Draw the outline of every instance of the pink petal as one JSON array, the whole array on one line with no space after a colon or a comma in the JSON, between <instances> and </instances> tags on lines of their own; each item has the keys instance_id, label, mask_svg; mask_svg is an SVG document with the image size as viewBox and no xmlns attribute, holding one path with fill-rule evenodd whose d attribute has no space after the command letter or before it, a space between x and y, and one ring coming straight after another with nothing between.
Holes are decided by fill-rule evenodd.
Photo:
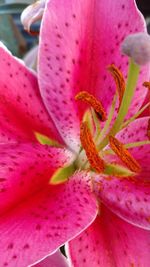
<instances>
[{"instance_id":1,"label":"pink petal","mask_svg":"<svg viewBox=\"0 0 150 267\"><path fill-rule=\"evenodd\" d=\"M150 104L146 109L141 115L141 117L146 116L150 116ZM142 106L144 106L148 103L150 102L150 89L147 94L144 102Z\"/></svg>"},{"instance_id":2,"label":"pink petal","mask_svg":"<svg viewBox=\"0 0 150 267\"><path fill-rule=\"evenodd\" d=\"M64 149L52 148L48 146L37 145L27 144L11 144L7 145L0 145L0 214L5 212L33 194L37 192L47 185L49 181L52 174L59 168L71 163L74 157L70 152Z\"/></svg>"},{"instance_id":3,"label":"pink petal","mask_svg":"<svg viewBox=\"0 0 150 267\"><path fill-rule=\"evenodd\" d=\"M76 238L69 242L69 250L70 258L72 263L71 267L76 267L80 266L85 267L90 267L88 266L96 267L100 266L105 267L127 267L131 266L138 267L148 267L150 260L150 232L131 225L124 221L118 218L114 215L108 210L104 207L101 212L100 216L98 216L94 223Z\"/></svg>"},{"instance_id":4,"label":"pink petal","mask_svg":"<svg viewBox=\"0 0 150 267\"><path fill-rule=\"evenodd\" d=\"M97 191L97 195L102 202L110 209L116 214L125 220L133 224L146 229L150 229L150 187L148 183L147 184L141 181L138 182L138 176L137 180L133 181L129 178L119 179L120 178L111 177L111 179L107 179L107 178L103 176L97 178L97 182L95 191Z\"/></svg>"},{"instance_id":5,"label":"pink petal","mask_svg":"<svg viewBox=\"0 0 150 267\"><path fill-rule=\"evenodd\" d=\"M14 142L14 139L18 141L22 139L27 140L35 140L34 131L42 133L56 139L60 140L58 133L45 108L42 102L38 87L37 80L34 74L25 67L21 61L12 56L6 48L0 42L0 130L0 142Z\"/></svg>"},{"instance_id":6,"label":"pink petal","mask_svg":"<svg viewBox=\"0 0 150 267\"><path fill-rule=\"evenodd\" d=\"M10 210L3 215L0 220L0 232L1 240L0 244L1 266L22 267L26 267L53 253L59 247L67 241L73 238L91 224L97 214L97 207L95 198L91 192L90 184L85 178L89 179L89 176L83 173L77 173L69 182L59 185L48 185L38 193L20 203L20 205L15 208Z\"/></svg>"},{"instance_id":7,"label":"pink petal","mask_svg":"<svg viewBox=\"0 0 150 267\"><path fill-rule=\"evenodd\" d=\"M56 252L50 256L38 263L38 264L32 266L37 267L67 267L68 265L67 259L59 252L61 251L58 251Z\"/></svg>"},{"instance_id":8,"label":"pink petal","mask_svg":"<svg viewBox=\"0 0 150 267\"><path fill-rule=\"evenodd\" d=\"M144 21L137 9L133 0L113 1L110 0L106 2L101 0L88 1L80 0L75 1L71 0L49 0L46 7L41 27L40 42L39 65L39 79L40 89L46 106L63 138L72 148L76 149L79 144L79 121L85 107L80 103L75 102L74 97L81 90L86 90L91 92L97 96L102 102L103 106L108 109L111 103L116 86L107 70L107 66L113 63L117 65L123 72L126 76L127 72L128 58L120 54L120 44L124 38L130 33L145 30L145 26ZM135 96L129 112L130 116L140 107L146 94L146 89L141 88L141 83L148 78L148 70L146 66L142 71ZM122 14L119 16L116 14Z\"/></svg>"}]
</instances>

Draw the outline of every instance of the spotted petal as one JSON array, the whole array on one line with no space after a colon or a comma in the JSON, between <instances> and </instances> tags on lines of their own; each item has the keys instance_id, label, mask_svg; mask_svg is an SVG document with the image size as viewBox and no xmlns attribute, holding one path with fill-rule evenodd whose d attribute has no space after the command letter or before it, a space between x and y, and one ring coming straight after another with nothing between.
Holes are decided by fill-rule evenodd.
<instances>
[{"instance_id":1,"label":"spotted petal","mask_svg":"<svg viewBox=\"0 0 150 267\"><path fill-rule=\"evenodd\" d=\"M67 259L59 252L61 251L56 251L55 253L45 259L34 265L32 266L35 267L67 267L68 265Z\"/></svg>"},{"instance_id":2,"label":"spotted petal","mask_svg":"<svg viewBox=\"0 0 150 267\"><path fill-rule=\"evenodd\" d=\"M90 266L95 267L101 266L106 267L127 267L131 266L138 267L140 266L147 267L149 266L150 258L150 232L131 225L116 216L104 207L101 213L90 227L69 243L69 253L71 262L73 267L79 267L77 266L88 267Z\"/></svg>"},{"instance_id":3,"label":"spotted petal","mask_svg":"<svg viewBox=\"0 0 150 267\"><path fill-rule=\"evenodd\" d=\"M55 252L57 248L63 245L67 241L73 238L91 224L97 214L97 207L95 198L91 192L89 181L84 179L87 177L82 173L77 173L69 182L59 185L46 185L39 193L34 194L23 201L17 206L9 210L3 214L0 219L0 232L1 240L0 244L1 266L21 267L19 266L26 267Z\"/></svg>"},{"instance_id":4,"label":"spotted petal","mask_svg":"<svg viewBox=\"0 0 150 267\"><path fill-rule=\"evenodd\" d=\"M45 108L42 102L38 87L37 80L36 76L30 71L25 67L21 61L12 56L2 43L0 43L0 143L7 142L5 143L23 140L30 140L35 141L34 131L42 133L56 139L61 140L56 129Z\"/></svg>"},{"instance_id":5,"label":"spotted petal","mask_svg":"<svg viewBox=\"0 0 150 267\"><path fill-rule=\"evenodd\" d=\"M48 0L41 27L40 40L39 69L39 80L40 88L45 104L64 140L76 150L79 144L79 123L85 106L80 103L75 102L74 98L77 93L82 90L86 90L92 93L100 99L105 109L109 109L113 95L116 89L111 77L107 70L108 65L112 63L116 64L123 72L125 76L127 72L128 58L122 55L120 51L120 45L125 36L132 32L143 31L145 27L144 21L137 9L133 0L114 1L108 0L106 5L106 1L98 0L91 1L79 0L75 1L71 0L67 1L61 0ZM141 88L141 83L149 77L147 68L142 70L135 96L129 112L131 116L140 106L146 94L146 89ZM122 14L119 16L116 14Z\"/></svg>"},{"instance_id":6,"label":"spotted petal","mask_svg":"<svg viewBox=\"0 0 150 267\"><path fill-rule=\"evenodd\" d=\"M134 158L138 161L142 169L141 172L133 177L127 177L123 179L120 179L112 176L111 179L108 179L104 176L99 176L95 188L102 202L119 216L132 223L146 229L150 229L150 181L149 177L150 169L150 144L146 144L141 146L130 149L129 150ZM144 141L148 141L147 133L148 121L149 118L145 117L137 120L132 123L125 129L120 132L117 137L121 142L126 143ZM109 158L118 163L120 162L117 157L113 157L113 158L109 156Z\"/></svg>"},{"instance_id":7,"label":"spotted petal","mask_svg":"<svg viewBox=\"0 0 150 267\"><path fill-rule=\"evenodd\" d=\"M19 203L33 194L37 192L47 185L49 181L52 174L59 168L71 163L74 157L70 152L64 149L52 148L48 146L44 146L36 144L9 144L7 145L0 145L0 214L2 214Z\"/></svg>"}]
</instances>

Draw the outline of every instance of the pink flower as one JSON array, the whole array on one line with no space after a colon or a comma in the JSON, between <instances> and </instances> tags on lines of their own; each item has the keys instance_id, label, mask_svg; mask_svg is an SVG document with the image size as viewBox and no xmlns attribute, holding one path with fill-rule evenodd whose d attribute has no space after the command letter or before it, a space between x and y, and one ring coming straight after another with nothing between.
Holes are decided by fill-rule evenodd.
<instances>
[{"instance_id":1,"label":"pink flower","mask_svg":"<svg viewBox=\"0 0 150 267\"><path fill-rule=\"evenodd\" d=\"M105 7L105 1L77 1L51 0L47 2L41 27L38 69L38 84L36 76L23 65L20 61L16 59L1 44L0 51L0 94L1 98L0 107L0 121L1 125L0 138L1 144L0 151L1 155L0 159L1 173L0 183L1 213L0 229L1 237L0 249L2 266L26 267L55 252L58 247L75 237L87 228L83 235L90 231L101 237L101 230L97 226L97 222L101 219L98 214L99 199L119 216L141 227L149 228L148 219L146 224L149 212L146 205L146 213L142 214L143 218L141 219L141 207L136 200L133 209L128 209L124 201L130 195L121 193L121 185L128 182L131 190L131 195L134 200L139 189L143 201L145 196L144 185L135 189L137 185L128 179L120 180L112 176L112 188L105 175L92 172L84 152L81 148L80 135L82 144L88 144L84 127L82 123L83 115L90 121L91 113L87 112L87 105L75 100L75 96L81 91L87 91L101 101L105 111L108 114L116 89L112 79L105 68L112 63L118 65L126 76L127 70L127 58L120 54L119 48L122 41L130 32L143 31L145 27L143 20L137 10L133 1L109 1ZM139 109L147 92L141 85L148 77L148 70L146 66L142 70L134 97L127 114L126 120L132 117ZM136 136L133 132L136 126L139 133L139 138L147 139L145 128L147 124L147 119L140 119L129 125L126 135L121 132L116 136L120 139L125 136L124 142L133 141ZM65 182L57 185L49 184L56 170L71 165L72 176ZM53 146L39 144L35 133L39 133L57 141L57 145L53 142ZM82 238L90 244L89 249L93 249L93 265L98 266L97 253L94 249L96 242L93 233L90 240ZM79 247L78 238L70 242L70 253L73 264L77 266L81 265L76 257L73 244L77 242ZM142 145L139 153L134 153L135 160L139 156L141 167L145 166L144 154L149 145ZM149 231L142 230L139 235L146 239L144 249L147 262L148 260L147 252ZM81 259L84 266L91 266L90 259L86 262L84 254L87 250L82 247ZM122 202L117 201L116 196L115 182L119 183L118 188L121 195ZM116 161L122 166L119 160L110 155L107 159ZM88 158L91 164L95 155L94 153L92 158ZM132 174L129 169L121 169ZM107 217L104 212L103 222ZM141 231L137 226L136 232ZM129 18L129 11L133 13ZM94 185L94 192L90 187ZM111 213L105 209L106 214ZM82 165L87 163L87 168ZM122 222L122 227L127 223ZM140 174L138 180L142 180ZM91 253L85 257L91 257ZM123 201L124 205L119 206ZM80 124L82 129L80 134ZM129 225L130 230L133 225ZM131 136L128 136L128 130ZM121 16L117 17L120 12Z\"/></svg>"},{"instance_id":2,"label":"pink flower","mask_svg":"<svg viewBox=\"0 0 150 267\"><path fill-rule=\"evenodd\" d=\"M86 107L80 102L74 100L76 94L80 91L86 90L94 95L100 100L108 115L112 99L115 91L115 87L106 69L109 64L117 64L125 76L127 72L127 58L121 55L119 49L120 44L126 35L129 33L143 30L143 22L135 7L134 1L113 1L108 2L100 1L64 1L49 1L42 23L40 39L39 78L40 90L47 108L56 124L59 131L67 144L77 151L79 142L79 126L81 122L82 115ZM73 266L126 266L141 266L148 267L150 259L149 253L150 249L150 235L148 229L150 229L150 214L149 197L150 193L149 180L149 157L150 147L147 135L148 118L142 118L131 123L128 127L124 129L116 135L117 139L126 144L136 142L143 142L143 144L129 149L133 157L140 164L142 172L133 177L129 177L125 179L119 179L111 175L110 181L106 175L96 175L97 182L95 190L99 199L103 204L100 213L92 225L69 243L69 255ZM126 119L134 115L140 107L147 92L141 84L149 77L148 68L142 68L142 72L139 79L137 89L129 109ZM121 164L116 155L113 158L109 155L109 159Z\"/></svg>"}]
</instances>

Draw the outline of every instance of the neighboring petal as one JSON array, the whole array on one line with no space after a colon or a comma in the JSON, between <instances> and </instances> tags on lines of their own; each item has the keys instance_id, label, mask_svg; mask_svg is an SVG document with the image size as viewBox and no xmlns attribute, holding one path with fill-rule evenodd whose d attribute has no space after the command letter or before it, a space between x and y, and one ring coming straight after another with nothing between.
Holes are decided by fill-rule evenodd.
<instances>
[{"instance_id":1,"label":"neighboring petal","mask_svg":"<svg viewBox=\"0 0 150 267\"><path fill-rule=\"evenodd\" d=\"M150 103L150 90L148 90L148 92L146 96L145 100L143 104L143 108L144 106L145 105L147 104ZM143 117L144 116L150 116L150 104L147 109L143 112L141 116Z\"/></svg>"},{"instance_id":2,"label":"neighboring petal","mask_svg":"<svg viewBox=\"0 0 150 267\"><path fill-rule=\"evenodd\" d=\"M85 173L78 173L68 182L57 186L49 185L43 190L30 198L21 202L19 206L6 212L0 219L0 232L1 240L0 245L1 265L3 266L20 267L26 267L53 253L67 241L73 238L91 224L97 215L97 206L95 198L91 191L89 179L88 175Z\"/></svg>"},{"instance_id":3,"label":"neighboring petal","mask_svg":"<svg viewBox=\"0 0 150 267\"><path fill-rule=\"evenodd\" d=\"M4 142L8 143L9 142L19 141L22 139L35 141L34 131L39 132L48 136L56 139L61 140L58 133L43 104L38 87L36 76L24 66L23 62L12 56L2 43L0 43L0 130L0 143Z\"/></svg>"},{"instance_id":4,"label":"neighboring petal","mask_svg":"<svg viewBox=\"0 0 150 267\"><path fill-rule=\"evenodd\" d=\"M62 255L60 251L58 251L56 252L50 256L36 264L37 265L31 265L34 267L65 267L69 266L66 258Z\"/></svg>"},{"instance_id":5,"label":"neighboring petal","mask_svg":"<svg viewBox=\"0 0 150 267\"><path fill-rule=\"evenodd\" d=\"M39 65L39 81L41 93L47 108L56 124L59 131L64 139L72 148L76 148L79 143L79 121L86 106L74 100L75 95L80 91L86 90L92 93L100 99L105 109L109 108L116 88L115 83L112 82L112 78L107 70L108 65L114 64L122 70L124 75L127 75L128 58L122 55L120 51L120 45L125 37L130 33L145 30L144 20L137 10L134 0L113 1L109 0L106 5L104 1L96 0L92 1L76 0L77 1L69 0L48 0L41 27L40 42ZM130 109L129 115L131 116L134 112L138 110L142 103L147 91L141 85L148 77L148 70L146 66L142 71L138 84L134 99ZM74 145L72 139L76 140ZM129 15L132 11L132 16Z\"/></svg>"},{"instance_id":6,"label":"neighboring petal","mask_svg":"<svg viewBox=\"0 0 150 267\"><path fill-rule=\"evenodd\" d=\"M121 219L118 218L108 210L104 206L101 213L97 218L93 224L77 237L69 242L69 254L72 265L70 266L76 267L80 266L85 267L90 267L88 266L96 267L100 266L105 267L113 267L111 266L120 267L138 267L140 266L145 267L149 267L150 257L150 232L139 228L129 224Z\"/></svg>"},{"instance_id":7,"label":"neighboring petal","mask_svg":"<svg viewBox=\"0 0 150 267\"><path fill-rule=\"evenodd\" d=\"M10 144L8 145L0 145L0 214L2 214L22 201L40 190L48 184L51 176L57 169L71 163L74 157L70 151L63 149L40 145L41 144Z\"/></svg>"},{"instance_id":8,"label":"neighboring petal","mask_svg":"<svg viewBox=\"0 0 150 267\"><path fill-rule=\"evenodd\" d=\"M128 125L127 127L122 129L116 136L117 140L118 139L125 144L130 143L137 142L141 141L148 140L147 131L148 126L148 122L150 118L150 117L146 116L148 117L138 118L129 124Z\"/></svg>"},{"instance_id":9,"label":"neighboring petal","mask_svg":"<svg viewBox=\"0 0 150 267\"><path fill-rule=\"evenodd\" d=\"M107 177L100 175L96 177L95 187L95 191L101 202L102 202L110 209L116 214L125 220L144 229L150 230L150 188L149 183L138 181L138 176L135 176L133 181L133 177L118 178L114 177ZM143 178L145 177L141 175Z\"/></svg>"},{"instance_id":10,"label":"neighboring petal","mask_svg":"<svg viewBox=\"0 0 150 267\"><path fill-rule=\"evenodd\" d=\"M43 14L46 0L39 0L34 3L30 5L22 12L21 17L21 21L24 27L24 29L28 31L29 33L30 31L30 27L32 24L33 23L41 19Z\"/></svg>"}]
</instances>

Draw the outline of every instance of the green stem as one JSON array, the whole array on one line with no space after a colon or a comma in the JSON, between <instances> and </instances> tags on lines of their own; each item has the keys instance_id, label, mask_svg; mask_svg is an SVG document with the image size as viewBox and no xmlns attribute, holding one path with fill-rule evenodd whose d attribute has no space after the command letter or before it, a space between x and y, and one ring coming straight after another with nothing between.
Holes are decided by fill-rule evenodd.
<instances>
[{"instance_id":1,"label":"green stem","mask_svg":"<svg viewBox=\"0 0 150 267\"><path fill-rule=\"evenodd\" d=\"M142 108L134 115L128 120L123 123L122 128L122 129L126 127L139 116L140 116L140 115L144 110L150 106L150 102L148 103Z\"/></svg>"},{"instance_id":2,"label":"green stem","mask_svg":"<svg viewBox=\"0 0 150 267\"><path fill-rule=\"evenodd\" d=\"M101 131L100 122L93 108L91 108L91 112L95 127L96 131L95 134L96 138Z\"/></svg>"},{"instance_id":3,"label":"green stem","mask_svg":"<svg viewBox=\"0 0 150 267\"><path fill-rule=\"evenodd\" d=\"M97 145L97 149L99 150L99 144L101 144L101 140L102 141L110 126L111 121L113 117L114 112L116 103L117 95L115 94L112 102L112 106L111 106L107 121L105 123L104 127L95 141L96 141Z\"/></svg>"},{"instance_id":4,"label":"green stem","mask_svg":"<svg viewBox=\"0 0 150 267\"><path fill-rule=\"evenodd\" d=\"M129 108L135 91L138 78L140 69L140 67L131 60L133 59L130 59L129 69L128 73L128 77L126 87L123 98L121 104L118 114L118 115L109 133L103 140L99 146L100 151L102 149L108 144L109 140L109 136L111 135L115 136L115 135L121 128L124 121L124 119L127 113Z\"/></svg>"}]
</instances>

